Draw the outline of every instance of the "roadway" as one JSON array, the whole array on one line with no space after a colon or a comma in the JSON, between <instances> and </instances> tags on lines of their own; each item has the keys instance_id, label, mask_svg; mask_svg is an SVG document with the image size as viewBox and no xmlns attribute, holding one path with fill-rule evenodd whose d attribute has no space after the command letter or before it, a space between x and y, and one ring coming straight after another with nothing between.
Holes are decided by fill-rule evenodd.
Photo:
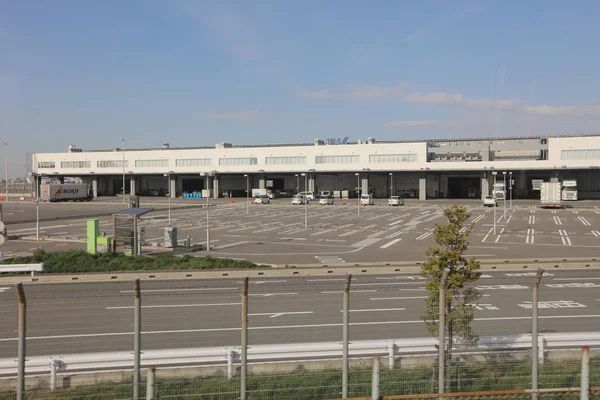
<instances>
[{"instance_id":1,"label":"roadway","mask_svg":"<svg viewBox=\"0 0 600 400\"><path fill-rule=\"evenodd\" d=\"M209 208L209 225L212 256L246 259L257 263L298 265L302 264L323 265L343 265L350 264L416 262L424 260L426 249L434 243L433 227L446 221L438 203L408 202L406 206L392 208L381 205L361 207L359 216L357 206L337 200L334 206L323 206L313 203L308 206L292 206L289 199L279 199L268 205L250 205L249 211L243 203L230 204L221 199ZM465 201L475 228L470 237L469 256L475 256L483 263L502 263L515 260L553 259L560 261L567 259L590 261L597 257L600 246L600 202L576 202L569 208L554 210L541 210L531 201L514 202L513 208L495 210L482 207L480 202ZM29 237L29 240L8 241L2 248L6 257L30 254L35 247L40 246L54 250L62 248L84 248L86 220L82 218L45 222L40 225L43 242L30 241L35 234L35 223L9 224L9 233ZM185 201L177 201L171 211L171 222L177 227L180 241L188 234L196 245L204 245L207 227L206 209ZM161 201L162 208L144 216L141 224L145 229L146 244L161 245L168 222L168 212ZM100 229L108 234L112 232L111 217L100 216ZM80 204L65 203L56 205L62 212ZM305 212L309 228L304 227ZM175 205L188 207L175 210ZM200 250L196 255L205 255ZM105 207L116 207L108 203Z\"/></svg>"},{"instance_id":2,"label":"roadway","mask_svg":"<svg viewBox=\"0 0 600 400\"><path fill-rule=\"evenodd\" d=\"M133 303L132 282L84 283L25 283L28 306L28 338L27 347L29 355L56 355L72 353L132 350ZM143 349L155 349L239 345L241 310L241 283L239 279L194 279L185 280L142 281L142 299ZM252 278L249 287L249 344L272 344L335 341L341 340L343 275L321 277ZM424 313L426 292L424 279L414 273L393 273L382 275L361 275L352 278L350 302L350 340L429 337L420 316ZM543 279L540 290L540 332L580 332L600 330L600 274L598 269L586 270L549 270ZM531 288L534 272L495 270L486 272L475 285L485 293L476 309L475 331L480 335L505 335L531 332ZM2 284L0 288L0 358L16 356L17 304L14 286Z\"/></svg>"}]
</instances>

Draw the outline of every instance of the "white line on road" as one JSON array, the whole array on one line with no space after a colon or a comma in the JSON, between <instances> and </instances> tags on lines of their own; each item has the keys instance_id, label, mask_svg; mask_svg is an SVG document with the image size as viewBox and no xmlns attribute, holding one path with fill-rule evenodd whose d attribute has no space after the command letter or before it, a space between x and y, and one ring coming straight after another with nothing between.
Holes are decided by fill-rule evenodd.
<instances>
[{"instance_id":1,"label":"white line on road","mask_svg":"<svg viewBox=\"0 0 600 400\"><path fill-rule=\"evenodd\" d=\"M553 218L556 225L562 225L562 221L561 221L560 217L556 216L553 217Z\"/></svg>"},{"instance_id":2,"label":"white line on road","mask_svg":"<svg viewBox=\"0 0 600 400\"><path fill-rule=\"evenodd\" d=\"M313 311L303 311L301 312L289 312L269 313L252 313L247 315L250 316L270 316L270 318L274 318L285 315L307 314L313 314Z\"/></svg>"},{"instance_id":3,"label":"white line on road","mask_svg":"<svg viewBox=\"0 0 600 400\"><path fill-rule=\"evenodd\" d=\"M428 297L426 296L416 296L412 297L394 297L376 298L371 298L369 299L373 301L380 300L401 300L420 299L425 299Z\"/></svg>"},{"instance_id":4,"label":"white line on road","mask_svg":"<svg viewBox=\"0 0 600 400\"><path fill-rule=\"evenodd\" d=\"M217 250L219 250L235 246L242 244L244 244L248 242L246 241L238 241L240 242L236 242L223 245L219 246L217 246Z\"/></svg>"},{"instance_id":5,"label":"white line on road","mask_svg":"<svg viewBox=\"0 0 600 400\"><path fill-rule=\"evenodd\" d=\"M559 232L563 245L566 245L571 246L572 244L570 239L566 230L561 230L557 231Z\"/></svg>"},{"instance_id":6,"label":"white line on road","mask_svg":"<svg viewBox=\"0 0 600 400\"><path fill-rule=\"evenodd\" d=\"M534 236L535 232L533 228L528 228L527 230L526 243L529 244L534 244Z\"/></svg>"},{"instance_id":7,"label":"white line on road","mask_svg":"<svg viewBox=\"0 0 600 400\"><path fill-rule=\"evenodd\" d=\"M564 281L571 280L600 280L600 277L574 277L570 278L553 278L553 280L566 280Z\"/></svg>"},{"instance_id":8,"label":"white line on road","mask_svg":"<svg viewBox=\"0 0 600 400\"><path fill-rule=\"evenodd\" d=\"M398 220L388 224L390 226L392 226L400 223L404 221L401 219L399 220Z\"/></svg>"},{"instance_id":9,"label":"white line on road","mask_svg":"<svg viewBox=\"0 0 600 400\"><path fill-rule=\"evenodd\" d=\"M586 226L591 226L591 224L585 217L579 216L578 219Z\"/></svg>"},{"instance_id":10,"label":"white line on road","mask_svg":"<svg viewBox=\"0 0 600 400\"><path fill-rule=\"evenodd\" d=\"M298 293L268 293L264 294L249 294L249 296L263 297L267 297L283 295L298 295Z\"/></svg>"},{"instance_id":11,"label":"white line on road","mask_svg":"<svg viewBox=\"0 0 600 400\"><path fill-rule=\"evenodd\" d=\"M352 290L352 293L370 293L377 292L377 290ZM337 291L323 291L320 293L325 294L340 294L344 292L339 290ZM356 284L353 284L353 286L356 286Z\"/></svg>"},{"instance_id":12,"label":"white line on road","mask_svg":"<svg viewBox=\"0 0 600 400\"><path fill-rule=\"evenodd\" d=\"M361 309L349 310L349 312L369 312L388 311L403 311L406 309L404 308L389 308L387 309ZM340 310L340 312L343 312L343 310Z\"/></svg>"},{"instance_id":13,"label":"white line on road","mask_svg":"<svg viewBox=\"0 0 600 400\"><path fill-rule=\"evenodd\" d=\"M596 237L600 237L600 232L595 230L591 231L591 233Z\"/></svg>"},{"instance_id":14,"label":"white line on road","mask_svg":"<svg viewBox=\"0 0 600 400\"><path fill-rule=\"evenodd\" d=\"M400 282L372 283L364 283L354 284L351 286L375 286L394 285L411 285L420 284L422 283L418 281L415 281L411 282Z\"/></svg>"},{"instance_id":15,"label":"white line on road","mask_svg":"<svg viewBox=\"0 0 600 400\"><path fill-rule=\"evenodd\" d=\"M434 229L432 229L427 232L423 234L416 238L416 240L423 240L427 238L428 237L433 234Z\"/></svg>"},{"instance_id":16,"label":"white line on road","mask_svg":"<svg viewBox=\"0 0 600 400\"><path fill-rule=\"evenodd\" d=\"M339 235L337 236L342 237L349 236L356 233L361 232L361 230L353 230Z\"/></svg>"},{"instance_id":17,"label":"white line on road","mask_svg":"<svg viewBox=\"0 0 600 400\"><path fill-rule=\"evenodd\" d=\"M379 247L383 249L384 249L389 247L402 240L403 239L395 239L381 246Z\"/></svg>"},{"instance_id":18,"label":"white line on road","mask_svg":"<svg viewBox=\"0 0 600 400\"><path fill-rule=\"evenodd\" d=\"M168 308L191 307L199 307L222 306L226 306L241 305L241 303L214 303L212 304L186 304L180 305L182 304L176 305L147 305L141 307L143 308ZM127 309L133 309L135 306L110 306L105 308L106 310Z\"/></svg>"},{"instance_id":19,"label":"white line on road","mask_svg":"<svg viewBox=\"0 0 600 400\"><path fill-rule=\"evenodd\" d=\"M512 218L512 215L510 215L507 219L505 223L508 224Z\"/></svg>"},{"instance_id":20,"label":"white line on road","mask_svg":"<svg viewBox=\"0 0 600 400\"><path fill-rule=\"evenodd\" d=\"M531 225L535 224L535 215L530 215L529 218L529 225Z\"/></svg>"},{"instance_id":21,"label":"white line on road","mask_svg":"<svg viewBox=\"0 0 600 400\"><path fill-rule=\"evenodd\" d=\"M141 290L142 293L156 293L169 292L202 291L212 291L233 290L237 290L240 288L232 287L228 287L222 288L217 287L213 288L189 288L167 289L149 289ZM119 293L133 293L133 290L123 290Z\"/></svg>"},{"instance_id":22,"label":"white line on road","mask_svg":"<svg viewBox=\"0 0 600 400\"><path fill-rule=\"evenodd\" d=\"M361 248L366 247L379 241L383 239L381 238L369 238L351 245L353 247Z\"/></svg>"},{"instance_id":23,"label":"white line on road","mask_svg":"<svg viewBox=\"0 0 600 400\"><path fill-rule=\"evenodd\" d=\"M500 232L495 240L495 243L498 243L501 237L505 230L505 228L502 228Z\"/></svg>"}]
</instances>

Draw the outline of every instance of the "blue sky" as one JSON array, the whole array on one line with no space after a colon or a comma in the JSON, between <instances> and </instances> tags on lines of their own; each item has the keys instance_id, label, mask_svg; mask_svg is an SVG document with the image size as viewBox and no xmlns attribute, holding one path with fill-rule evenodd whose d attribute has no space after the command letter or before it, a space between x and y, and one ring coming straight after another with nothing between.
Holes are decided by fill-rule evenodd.
<instances>
[{"instance_id":1,"label":"blue sky","mask_svg":"<svg viewBox=\"0 0 600 400\"><path fill-rule=\"evenodd\" d=\"M211 145L223 141L244 144L311 142L314 138L343 137L384 140L453 137L597 132L600 121L600 72L596 38L600 37L600 4L596 1L394 1L302 1L102 0L16 1L0 0L0 141L9 143L10 176L23 175L25 152L64 151L70 143L88 149L119 147L121 138L126 138L126 147L156 147L167 141L173 146Z\"/></svg>"}]
</instances>

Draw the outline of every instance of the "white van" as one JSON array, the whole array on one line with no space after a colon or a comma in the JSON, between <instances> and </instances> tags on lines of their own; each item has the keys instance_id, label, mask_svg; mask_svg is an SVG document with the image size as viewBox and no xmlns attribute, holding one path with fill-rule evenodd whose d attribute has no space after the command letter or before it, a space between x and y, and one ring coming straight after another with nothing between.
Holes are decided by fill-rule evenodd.
<instances>
[{"instance_id":1,"label":"white van","mask_svg":"<svg viewBox=\"0 0 600 400\"><path fill-rule=\"evenodd\" d=\"M301 205L305 204L307 200L304 196L298 195L293 195L292 200L292 205Z\"/></svg>"},{"instance_id":2,"label":"white van","mask_svg":"<svg viewBox=\"0 0 600 400\"><path fill-rule=\"evenodd\" d=\"M363 205L374 205L374 199L372 194L363 194L361 195L360 204Z\"/></svg>"},{"instance_id":3,"label":"white van","mask_svg":"<svg viewBox=\"0 0 600 400\"><path fill-rule=\"evenodd\" d=\"M315 197L314 192L310 191L304 191L297 194L306 198L306 199L311 201L315 200Z\"/></svg>"}]
</instances>

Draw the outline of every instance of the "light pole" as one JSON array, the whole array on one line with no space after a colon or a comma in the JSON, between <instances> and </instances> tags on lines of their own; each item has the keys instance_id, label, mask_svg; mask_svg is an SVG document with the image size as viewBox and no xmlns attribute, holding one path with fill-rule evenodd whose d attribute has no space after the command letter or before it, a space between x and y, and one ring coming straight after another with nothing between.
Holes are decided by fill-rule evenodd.
<instances>
[{"instance_id":1,"label":"light pole","mask_svg":"<svg viewBox=\"0 0 600 400\"><path fill-rule=\"evenodd\" d=\"M122 139L122 175L123 199L123 203L125 203L125 154L124 143L124 139Z\"/></svg>"},{"instance_id":2,"label":"light pole","mask_svg":"<svg viewBox=\"0 0 600 400\"><path fill-rule=\"evenodd\" d=\"M360 216L360 195L361 191L360 184L360 175L359 173L355 173L355 174L357 177L357 215Z\"/></svg>"},{"instance_id":3,"label":"light pole","mask_svg":"<svg viewBox=\"0 0 600 400\"><path fill-rule=\"evenodd\" d=\"M393 190L393 173L391 172L389 173L390 179L390 196L393 196L394 195Z\"/></svg>"},{"instance_id":4,"label":"light pole","mask_svg":"<svg viewBox=\"0 0 600 400\"><path fill-rule=\"evenodd\" d=\"M247 197L246 195L247 200L246 205L246 211L248 215L249 213L249 176L248 174L244 174L244 177L246 177L246 189Z\"/></svg>"},{"instance_id":5,"label":"light pole","mask_svg":"<svg viewBox=\"0 0 600 400\"><path fill-rule=\"evenodd\" d=\"M504 182L503 192L504 196L503 197L503 208L504 206L503 214L503 218L505 221L506 217L506 171L503 171L503 184Z\"/></svg>"},{"instance_id":6,"label":"light pole","mask_svg":"<svg viewBox=\"0 0 600 400\"><path fill-rule=\"evenodd\" d=\"M171 221L171 180L170 175L174 173L173 171L169 171L168 173L164 174L164 176L168 177L167 185L168 191L168 222L170 228L172 226Z\"/></svg>"},{"instance_id":7,"label":"light pole","mask_svg":"<svg viewBox=\"0 0 600 400\"><path fill-rule=\"evenodd\" d=\"M296 193L297 194L301 191L298 189L300 189L299 185L300 181L300 177L299 174L295 174L296 178L297 178Z\"/></svg>"},{"instance_id":8,"label":"light pole","mask_svg":"<svg viewBox=\"0 0 600 400\"><path fill-rule=\"evenodd\" d=\"M39 241L39 198L38 181L38 177L39 175L37 173L33 172L28 174L33 177L35 182L36 188L36 200L34 201L36 205L36 241L40 242Z\"/></svg>"},{"instance_id":9,"label":"light pole","mask_svg":"<svg viewBox=\"0 0 600 400\"><path fill-rule=\"evenodd\" d=\"M509 187L510 199L509 208L512 209L512 184L513 186L512 172L509 172Z\"/></svg>"},{"instance_id":10,"label":"light pole","mask_svg":"<svg viewBox=\"0 0 600 400\"><path fill-rule=\"evenodd\" d=\"M495 236L496 234L496 206L497 208L496 200L496 196L495 192L493 192L494 204L493 227L493 231ZM496 183L497 171L493 171L492 173L494 178L494 182L493 187L495 188Z\"/></svg>"},{"instance_id":11,"label":"light pole","mask_svg":"<svg viewBox=\"0 0 600 400\"><path fill-rule=\"evenodd\" d=\"M305 208L305 229L309 228L308 227L308 212L307 214L308 208L308 200L309 200L307 196L306 195L304 200ZM308 175L309 174L305 173L300 174L305 177L305 190L306 192L307 184L307 179Z\"/></svg>"},{"instance_id":12,"label":"light pole","mask_svg":"<svg viewBox=\"0 0 600 400\"><path fill-rule=\"evenodd\" d=\"M8 202L8 156L8 146L7 142L4 143L5 147L5 183L6 187L5 188L6 194L5 201Z\"/></svg>"}]
</instances>

